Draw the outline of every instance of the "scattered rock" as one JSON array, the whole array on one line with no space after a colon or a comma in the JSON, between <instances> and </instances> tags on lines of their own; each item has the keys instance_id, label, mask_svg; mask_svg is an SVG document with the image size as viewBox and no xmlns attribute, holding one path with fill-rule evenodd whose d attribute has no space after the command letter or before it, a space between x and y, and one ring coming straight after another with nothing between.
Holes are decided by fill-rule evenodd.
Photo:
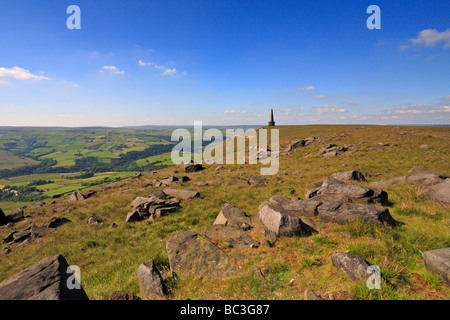
<instances>
[{"instance_id":1,"label":"scattered rock","mask_svg":"<svg viewBox=\"0 0 450 320\"><path fill-rule=\"evenodd\" d=\"M164 286L163 280L160 273L152 259L146 262L141 264L139 268L137 273L139 284L140 290L140 294L143 300L147 300L164 299L166 296L166 290Z\"/></svg>"},{"instance_id":2,"label":"scattered rock","mask_svg":"<svg viewBox=\"0 0 450 320\"><path fill-rule=\"evenodd\" d=\"M272 231L278 236L308 235L317 232L302 222L300 218L296 216L291 214L282 207L278 205L272 204L265 204L259 211L258 218L268 229Z\"/></svg>"},{"instance_id":3,"label":"scattered rock","mask_svg":"<svg viewBox=\"0 0 450 320\"><path fill-rule=\"evenodd\" d=\"M138 197L131 203L132 211L127 214L126 222L136 222L141 221L147 219L154 219L159 218L167 213L177 209L179 206L179 201L176 199L167 199L166 193L160 190L155 190L150 193L149 197Z\"/></svg>"},{"instance_id":4,"label":"scattered rock","mask_svg":"<svg viewBox=\"0 0 450 320\"><path fill-rule=\"evenodd\" d=\"M193 184L197 186L199 187L208 186L208 183L204 182L197 182Z\"/></svg>"},{"instance_id":5,"label":"scattered rock","mask_svg":"<svg viewBox=\"0 0 450 320\"><path fill-rule=\"evenodd\" d=\"M276 242L277 238L276 234L273 231L266 229L262 232L263 237L272 243L272 244Z\"/></svg>"},{"instance_id":6,"label":"scattered rock","mask_svg":"<svg viewBox=\"0 0 450 320\"><path fill-rule=\"evenodd\" d=\"M413 181L430 185L432 184L436 184L444 181L445 179L450 178L446 175L441 173L419 173L407 177L407 180Z\"/></svg>"},{"instance_id":7,"label":"scattered rock","mask_svg":"<svg viewBox=\"0 0 450 320\"><path fill-rule=\"evenodd\" d=\"M52 217L45 225L45 227L50 228L56 228L64 224L69 223L72 221L63 217Z\"/></svg>"},{"instance_id":8,"label":"scattered rock","mask_svg":"<svg viewBox=\"0 0 450 320\"><path fill-rule=\"evenodd\" d=\"M347 275L350 279L354 281L358 281L362 280L366 281L370 275L367 270L371 263L361 257L347 253L343 252L334 253L331 258L333 265L339 269Z\"/></svg>"},{"instance_id":9,"label":"scattered rock","mask_svg":"<svg viewBox=\"0 0 450 320\"><path fill-rule=\"evenodd\" d=\"M24 212L25 211L21 210L17 212L6 216L4 222L5 220L5 224L10 223L16 223L23 220L24 218ZM0 224L1 226L1 222Z\"/></svg>"},{"instance_id":10,"label":"scattered rock","mask_svg":"<svg viewBox=\"0 0 450 320\"><path fill-rule=\"evenodd\" d=\"M66 260L62 255L56 255L44 259L36 264L9 278L0 283L0 300L88 300L87 295L79 283L77 283L73 276ZM75 284L79 285L79 290L76 285L72 290L68 288L68 284Z\"/></svg>"},{"instance_id":11,"label":"scattered rock","mask_svg":"<svg viewBox=\"0 0 450 320\"><path fill-rule=\"evenodd\" d=\"M222 184L223 187L228 187L233 186L237 184L237 182L233 181L227 181L223 183Z\"/></svg>"},{"instance_id":12,"label":"scattered rock","mask_svg":"<svg viewBox=\"0 0 450 320\"><path fill-rule=\"evenodd\" d=\"M139 297L129 293L120 291L115 291L111 293L108 299L109 300L142 300Z\"/></svg>"},{"instance_id":13,"label":"scattered rock","mask_svg":"<svg viewBox=\"0 0 450 320\"><path fill-rule=\"evenodd\" d=\"M425 266L427 270L434 273L444 280L447 285L450 285L450 246L449 248L445 248L426 251L422 253L423 258Z\"/></svg>"},{"instance_id":14,"label":"scattered rock","mask_svg":"<svg viewBox=\"0 0 450 320\"><path fill-rule=\"evenodd\" d=\"M228 277L236 275L240 273L232 264L229 257L217 247L208 240L200 236L196 232L186 231L167 241L166 245L171 271L181 276L198 276L211 279Z\"/></svg>"},{"instance_id":15,"label":"scattered rock","mask_svg":"<svg viewBox=\"0 0 450 320\"><path fill-rule=\"evenodd\" d=\"M4 213L0 207L0 226L5 225L8 223L8 222Z\"/></svg>"},{"instance_id":16,"label":"scattered rock","mask_svg":"<svg viewBox=\"0 0 450 320\"><path fill-rule=\"evenodd\" d=\"M433 147L430 145L423 144L419 147L422 149L430 149Z\"/></svg>"}]
</instances>

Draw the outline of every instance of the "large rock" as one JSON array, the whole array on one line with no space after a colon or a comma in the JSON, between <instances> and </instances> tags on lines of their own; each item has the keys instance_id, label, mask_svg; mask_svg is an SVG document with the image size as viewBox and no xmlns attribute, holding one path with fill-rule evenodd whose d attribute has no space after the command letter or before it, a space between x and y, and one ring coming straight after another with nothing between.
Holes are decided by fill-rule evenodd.
<instances>
[{"instance_id":1,"label":"large rock","mask_svg":"<svg viewBox=\"0 0 450 320\"><path fill-rule=\"evenodd\" d=\"M241 210L228 203L225 203L213 224L216 225L226 225L241 228L246 225L250 225L251 218L248 216Z\"/></svg>"},{"instance_id":2,"label":"large rock","mask_svg":"<svg viewBox=\"0 0 450 320\"><path fill-rule=\"evenodd\" d=\"M418 173L407 177L407 180L418 182L430 185L435 184L442 182L446 179L449 178L447 175L440 173Z\"/></svg>"},{"instance_id":3,"label":"large rock","mask_svg":"<svg viewBox=\"0 0 450 320\"><path fill-rule=\"evenodd\" d=\"M213 279L229 277L242 273L232 265L231 260L226 254L208 240L200 236L196 232L186 231L167 241L166 245L171 271L180 276L197 276L209 279Z\"/></svg>"},{"instance_id":4,"label":"large rock","mask_svg":"<svg viewBox=\"0 0 450 320\"><path fill-rule=\"evenodd\" d=\"M433 250L426 251L422 253L423 258L425 266L427 270L434 273L444 280L447 285L450 285L450 246L449 248L445 248Z\"/></svg>"},{"instance_id":5,"label":"large rock","mask_svg":"<svg viewBox=\"0 0 450 320\"><path fill-rule=\"evenodd\" d=\"M151 218L152 219L158 218L164 215L168 212L175 210L179 207L179 200L175 199L167 199L165 193L159 190L159 192L153 191L155 192L150 193L149 197L138 197L131 203L132 211L127 214L126 222L136 222Z\"/></svg>"},{"instance_id":6,"label":"large rock","mask_svg":"<svg viewBox=\"0 0 450 320\"><path fill-rule=\"evenodd\" d=\"M164 189L164 193L167 195L178 198L187 199L193 198L199 196L199 192L193 190L187 189L173 189L167 188L169 189Z\"/></svg>"},{"instance_id":7,"label":"large rock","mask_svg":"<svg viewBox=\"0 0 450 320\"><path fill-rule=\"evenodd\" d=\"M396 226L397 222L392 217L388 209L364 204L358 204L336 201L322 203L318 208L319 216L322 221L327 222L332 222L340 224L345 224L357 219L367 222L370 221L380 224L391 226Z\"/></svg>"},{"instance_id":8,"label":"large rock","mask_svg":"<svg viewBox=\"0 0 450 320\"><path fill-rule=\"evenodd\" d=\"M143 299L147 300L164 299L166 296L166 291L163 280L160 273L152 259L148 261L141 264L137 272L140 289L140 294Z\"/></svg>"},{"instance_id":9,"label":"large rock","mask_svg":"<svg viewBox=\"0 0 450 320\"><path fill-rule=\"evenodd\" d=\"M18 212L8 215L5 218L6 223L4 224L11 223L16 223L24 219L24 212L23 210L19 210Z\"/></svg>"},{"instance_id":10,"label":"large rock","mask_svg":"<svg viewBox=\"0 0 450 320\"><path fill-rule=\"evenodd\" d=\"M337 172L331 175L332 178L343 181L367 181L363 173L359 171L353 170L351 171L341 172Z\"/></svg>"},{"instance_id":11,"label":"large rock","mask_svg":"<svg viewBox=\"0 0 450 320\"><path fill-rule=\"evenodd\" d=\"M36 264L9 278L0 283L0 300L89 300L81 285L79 290L76 285L73 289L69 289L68 284L74 284L73 275L70 269L68 270L69 266L65 258L61 255L56 255L44 259Z\"/></svg>"},{"instance_id":12,"label":"large rock","mask_svg":"<svg viewBox=\"0 0 450 320\"><path fill-rule=\"evenodd\" d=\"M348 185L341 181L333 178L327 178L321 185L315 188L308 191L306 197L309 198L313 198L320 195L343 195L352 198L356 202L371 204L376 204L389 205L387 193L383 190L379 188L373 187L368 187L356 185Z\"/></svg>"},{"instance_id":13,"label":"large rock","mask_svg":"<svg viewBox=\"0 0 450 320\"><path fill-rule=\"evenodd\" d=\"M208 227L205 231L205 236L211 240L217 240L223 243L227 243L232 247L238 249L243 249L251 247L259 247L259 242L252 238L251 236L241 229L233 227L221 225L214 225Z\"/></svg>"},{"instance_id":14,"label":"large rock","mask_svg":"<svg viewBox=\"0 0 450 320\"><path fill-rule=\"evenodd\" d=\"M419 192L419 196L423 198L432 200L448 205L450 205L450 179L447 179L440 183L430 186L426 187Z\"/></svg>"},{"instance_id":15,"label":"large rock","mask_svg":"<svg viewBox=\"0 0 450 320\"><path fill-rule=\"evenodd\" d=\"M358 256L343 252L334 253L331 258L333 265L339 269L347 275L351 280L355 281L359 281L363 280L366 281L370 276L372 274L367 272L368 268L371 264L371 263L359 256Z\"/></svg>"},{"instance_id":16,"label":"large rock","mask_svg":"<svg viewBox=\"0 0 450 320\"><path fill-rule=\"evenodd\" d=\"M300 218L296 216L291 214L282 207L278 205L267 203L261 207L258 213L258 218L268 229L272 231L278 236L308 235L312 235L311 234L316 231L310 227L302 222Z\"/></svg>"}]
</instances>

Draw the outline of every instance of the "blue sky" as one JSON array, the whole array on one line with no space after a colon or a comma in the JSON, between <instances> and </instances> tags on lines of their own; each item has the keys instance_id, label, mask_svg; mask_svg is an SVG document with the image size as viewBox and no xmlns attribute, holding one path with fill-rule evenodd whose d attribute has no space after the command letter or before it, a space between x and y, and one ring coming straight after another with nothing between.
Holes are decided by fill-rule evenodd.
<instances>
[{"instance_id":1,"label":"blue sky","mask_svg":"<svg viewBox=\"0 0 450 320\"><path fill-rule=\"evenodd\" d=\"M450 4L449 0L423 1L291 1L197 0L126 1L50 0L40 1L0 0L0 126L111 126L148 125L188 125L201 120L206 125L257 125L267 123L270 109L274 108L276 124L450 124ZM81 30L70 30L66 27L67 7L74 4L81 8ZM381 30L370 30L366 27L367 7L373 4L381 8Z\"/></svg>"}]
</instances>

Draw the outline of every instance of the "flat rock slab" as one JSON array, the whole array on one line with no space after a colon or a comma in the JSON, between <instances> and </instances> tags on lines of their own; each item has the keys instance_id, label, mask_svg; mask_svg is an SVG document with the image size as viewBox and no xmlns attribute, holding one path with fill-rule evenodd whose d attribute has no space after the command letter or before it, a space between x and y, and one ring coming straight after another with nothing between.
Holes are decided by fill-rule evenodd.
<instances>
[{"instance_id":1,"label":"flat rock slab","mask_svg":"<svg viewBox=\"0 0 450 320\"><path fill-rule=\"evenodd\" d=\"M251 247L259 247L260 243L251 237L251 236L241 229L233 227L222 225L214 225L208 227L205 231L205 236L211 240L217 240L223 243L228 243L232 247L238 249L243 249Z\"/></svg>"},{"instance_id":2,"label":"flat rock slab","mask_svg":"<svg viewBox=\"0 0 450 320\"><path fill-rule=\"evenodd\" d=\"M432 200L448 205L450 205L450 179L447 179L442 182L431 186L425 187L419 194L420 197L426 199Z\"/></svg>"},{"instance_id":3,"label":"flat rock slab","mask_svg":"<svg viewBox=\"0 0 450 320\"><path fill-rule=\"evenodd\" d=\"M164 189L164 193L167 195L178 198L184 199L188 199L196 197L199 197L199 192L193 190L185 189L174 189L166 188L168 189Z\"/></svg>"},{"instance_id":4,"label":"flat rock slab","mask_svg":"<svg viewBox=\"0 0 450 320\"><path fill-rule=\"evenodd\" d=\"M210 279L224 278L239 275L243 273L233 265L230 258L222 251L208 240L202 237L195 232L190 231L186 231L167 241L166 245L171 271L180 276L190 276L194 277L198 276Z\"/></svg>"},{"instance_id":5,"label":"flat rock slab","mask_svg":"<svg viewBox=\"0 0 450 320\"><path fill-rule=\"evenodd\" d=\"M69 266L65 258L61 255L56 255L44 259L36 264L9 278L0 283L0 300L89 300L82 287L79 289L68 289L67 282L74 284L69 277L74 276L66 271L68 271Z\"/></svg>"},{"instance_id":6,"label":"flat rock slab","mask_svg":"<svg viewBox=\"0 0 450 320\"><path fill-rule=\"evenodd\" d=\"M449 248L445 248L427 251L423 252L422 254L424 261L425 266L427 270L434 273L444 280L447 285L450 285L450 246Z\"/></svg>"},{"instance_id":7,"label":"flat rock slab","mask_svg":"<svg viewBox=\"0 0 450 320\"><path fill-rule=\"evenodd\" d=\"M347 275L350 279L354 281L367 280L371 274L366 271L371 264L371 263L359 256L358 256L343 252L339 252L332 254L331 258L333 265L339 269Z\"/></svg>"},{"instance_id":8,"label":"flat rock slab","mask_svg":"<svg viewBox=\"0 0 450 320\"><path fill-rule=\"evenodd\" d=\"M356 219L360 219L366 222L371 221L380 224L391 226L396 226L397 223L390 214L388 209L369 205L348 203L344 202L333 201L331 202L325 202L318 207L319 216L322 221L328 222L332 222L340 224L346 224Z\"/></svg>"}]
</instances>

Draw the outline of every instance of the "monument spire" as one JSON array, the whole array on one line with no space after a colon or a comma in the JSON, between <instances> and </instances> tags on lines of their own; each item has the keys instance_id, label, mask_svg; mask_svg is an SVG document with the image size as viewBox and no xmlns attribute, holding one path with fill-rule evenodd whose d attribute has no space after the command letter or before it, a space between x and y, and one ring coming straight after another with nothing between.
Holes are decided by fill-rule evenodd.
<instances>
[{"instance_id":1,"label":"monument spire","mask_svg":"<svg viewBox=\"0 0 450 320\"><path fill-rule=\"evenodd\" d=\"M270 121L268 122L268 126L275 126L275 124L273 114L273 109L271 109Z\"/></svg>"}]
</instances>

